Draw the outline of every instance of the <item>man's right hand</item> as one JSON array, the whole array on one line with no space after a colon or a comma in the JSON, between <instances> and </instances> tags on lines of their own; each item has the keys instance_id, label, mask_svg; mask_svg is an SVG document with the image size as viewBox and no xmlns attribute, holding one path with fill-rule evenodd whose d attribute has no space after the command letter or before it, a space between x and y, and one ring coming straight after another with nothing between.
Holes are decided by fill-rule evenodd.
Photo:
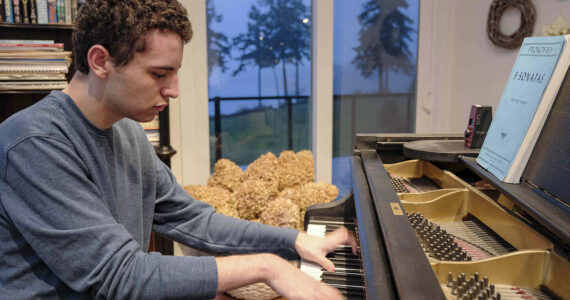
<instances>
[{"instance_id":1,"label":"man's right hand","mask_svg":"<svg viewBox=\"0 0 570 300\"><path fill-rule=\"evenodd\" d=\"M245 255L222 257L216 258L218 269L218 292L223 292L258 282L264 282L281 295L290 300L319 299L344 299L342 295L338 290L312 278L285 260L273 254L255 254L251 255Z\"/></svg>"}]
</instances>

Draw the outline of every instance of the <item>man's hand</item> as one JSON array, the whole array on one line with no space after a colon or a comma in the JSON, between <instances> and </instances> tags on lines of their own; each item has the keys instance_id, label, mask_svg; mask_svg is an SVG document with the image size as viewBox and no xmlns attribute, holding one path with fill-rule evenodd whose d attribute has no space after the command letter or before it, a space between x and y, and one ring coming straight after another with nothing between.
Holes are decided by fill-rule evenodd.
<instances>
[{"instance_id":1,"label":"man's hand","mask_svg":"<svg viewBox=\"0 0 570 300\"><path fill-rule=\"evenodd\" d=\"M217 299L224 299L221 293L230 290L250 284L258 282L264 282L281 295L290 300L305 300L318 299L327 300L344 299L340 291L314 279L303 272L289 262L273 254L254 254L252 255L242 255L223 257L217 257L216 260L218 267L218 292Z\"/></svg>"},{"instance_id":2,"label":"man's hand","mask_svg":"<svg viewBox=\"0 0 570 300\"><path fill-rule=\"evenodd\" d=\"M306 299L326 300L337 299L344 299L339 290L316 280L300 270L290 263L278 257L279 260L276 264L272 266L274 272L269 272L274 274L265 282L281 295L290 300L299 299L301 300Z\"/></svg>"},{"instance_id":3,"label":"man's hand","mask_svg":"<svg viewBox=\"0 0 570 300\"><path fill-rule=\"evenodd\" d=\"M334 272L334 264L325 256L335 249L339 245L350 245L354 254L357 255L357 243L354 234L350 231L343 227L342 227L325 236L325 238L309 235L304 232L300 232L295 242L295 248L298 254L304 259L321 265L325 269L330 272Z\"/></svg>"}]
</instances>

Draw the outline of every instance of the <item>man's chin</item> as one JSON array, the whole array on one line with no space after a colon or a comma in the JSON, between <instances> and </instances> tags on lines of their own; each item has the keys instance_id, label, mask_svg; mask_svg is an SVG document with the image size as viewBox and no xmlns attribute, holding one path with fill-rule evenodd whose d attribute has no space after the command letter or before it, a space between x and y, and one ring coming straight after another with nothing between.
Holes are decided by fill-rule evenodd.
<instances>
[{"instance_id":1,"label":"man's chin","mask_svg":"<svg viewBox=\"0 0 570 300\"><path fill-rule=\"evenodd\" d=\"M145 116L138 116L130 117L130 119L141 123L145 123L150 122L154 119L157 114L151 114L153 115Z\"/></svg>"}]
</instances>

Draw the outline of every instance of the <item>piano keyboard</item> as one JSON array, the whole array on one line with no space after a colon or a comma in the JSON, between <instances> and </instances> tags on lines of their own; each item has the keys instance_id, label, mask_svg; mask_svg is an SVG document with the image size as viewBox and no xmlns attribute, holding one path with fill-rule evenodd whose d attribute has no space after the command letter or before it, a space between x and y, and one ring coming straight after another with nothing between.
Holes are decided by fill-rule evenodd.
<instances>
[{"instance_id":1,"label":"piano keyboard","mask_svg":"<svg viewBox=\"0 0 570 300\"><path fill-rule=\"evenodd\" d=\"M335 250L327 255L327 258L331 260L335 266L335 272L328 272L319 265L303 260L301 261L300 270L314 278L338 289L348 299L365 299L364 275L362 269L360 256L353 254L351 246L345 245L339 245ZM345 221L339 218L330 219L312 219L308 222L307 233L313 235L322 237L340 227L343 226L356 233L354 222Z\"/></svg>"}]
</instances>

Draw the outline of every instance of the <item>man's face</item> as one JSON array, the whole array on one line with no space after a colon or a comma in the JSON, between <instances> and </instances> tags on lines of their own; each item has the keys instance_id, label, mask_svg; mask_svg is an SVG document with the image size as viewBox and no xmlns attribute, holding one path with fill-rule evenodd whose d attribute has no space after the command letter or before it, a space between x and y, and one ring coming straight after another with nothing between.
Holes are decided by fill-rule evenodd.
<instances>
[{"instance_id":1,"label":"man's face","mask_svg":"<svg viewBox=\"0 0 570 300\"><path fill-rule=\"evenodd\" d=\"M157 113L163 110L168 105L169 99L178 97L178 78L177 74L182 62L184 44L180 36L169 31L161 31L157 29L148 32L146 50L141 53L135 53L134 59L124 66L112 66L105 88L105 99L108 109L121 118L126 117L141 122L151 121Z\"/></svg>"}]
</instances>

